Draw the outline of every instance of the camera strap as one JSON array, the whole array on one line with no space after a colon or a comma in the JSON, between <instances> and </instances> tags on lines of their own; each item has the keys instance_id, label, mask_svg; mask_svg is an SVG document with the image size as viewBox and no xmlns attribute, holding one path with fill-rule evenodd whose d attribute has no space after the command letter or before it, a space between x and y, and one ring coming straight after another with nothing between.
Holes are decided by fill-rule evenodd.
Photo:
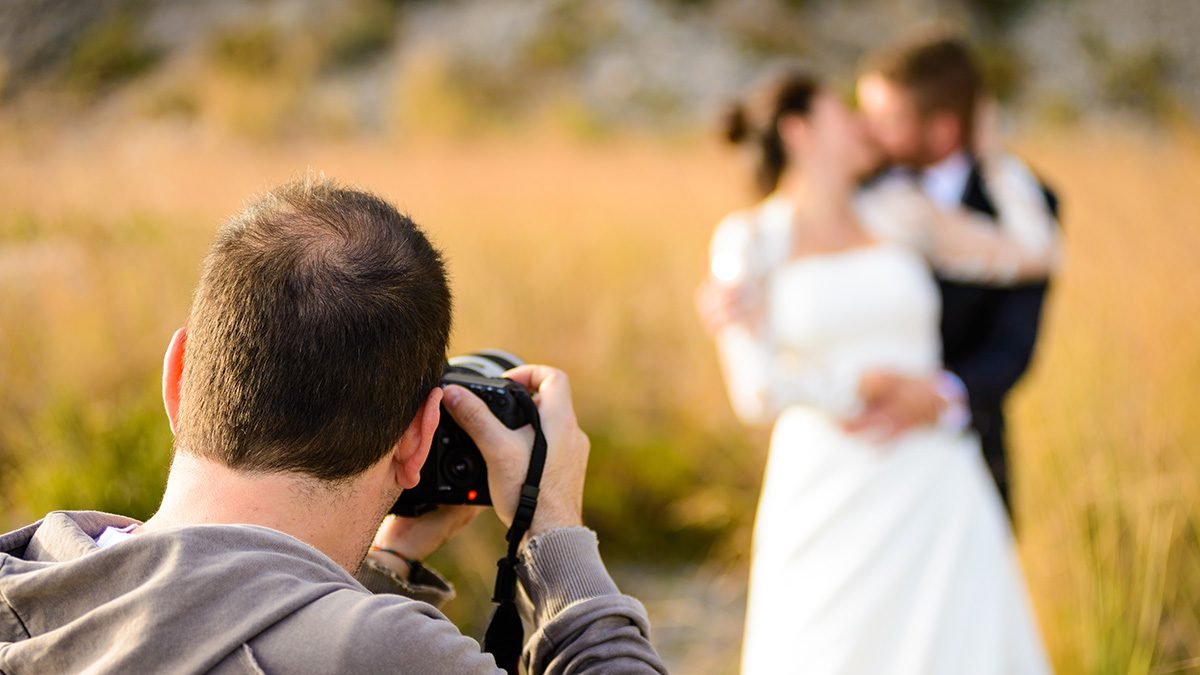
<instances>
[{"instance_id":1,"label":"camera strap","mask_svg":"<svg viewBox=\"0 0 1200 675\"><path fill-rule=\"evenodd\" d=\"M492 600L498 605L488 626L483 643L483 650L493 655L499 667L511 675L516 675L524 642L524 630L515 602L517 578L516 571L518 550L521 542L530 528L537 505L539 489L547 454L547 444L536 405L531 396L523 387L513 387L513 392L518 404L529 420L535 434L529 465L514 517L506 536L508 546L506 556L497 561L498 570Z\"/></svg>"}]
</instances>

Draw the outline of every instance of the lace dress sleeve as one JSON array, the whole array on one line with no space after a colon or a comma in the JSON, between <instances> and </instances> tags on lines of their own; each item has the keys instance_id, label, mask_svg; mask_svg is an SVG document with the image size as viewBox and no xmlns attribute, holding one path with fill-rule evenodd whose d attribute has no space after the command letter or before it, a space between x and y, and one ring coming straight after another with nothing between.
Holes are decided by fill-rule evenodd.
<instances>
[{"instance_id":1,"label":"lace dress sleeve","mask_svg":"<svg viewBox=\"0 0 1200 675\"><path fill-rule=\"evenodd\" d=\"M1047 206L1038 182L1019 161L1009 156L1000 156L983 162L984 179L998 212L995 224L985 216L964 210L946 212L938 209L910 183L896 179L886 179L862 195L858 201L860 213L869 228L880 237L910 245L922 252L941 275L957 281L1009 285L1048 278L1061 264L1061 248L1056 224Z\"/></svg>"},{"instance_id":2,"label":"lace dress sleeve","mask_svg":"<svg viewBox=\"0 0 1200 675\"><path fill-rule=\"evenodd\" d=\"M746 316L742 320L725 326L715 335L721 368L730 402L737 416L747 424L760 424L771 421L765 403L765 376L769 368L769 349L766 345L764 319L760 316ZM745 212L728 215L716 228L710 246L710 276L720 283L738 287L743 296L760 308L765 292L766 273L755 253L755 224L753 214Z\"/></svg>"},{"instance_id":3,"label":"lace dress sleeve","mask_svg":"<svg viewBox=\"0 0 1200 675\"><path fill-rule=\"evenodd\" d=\"M847 415L854 404L853 392L842 392L831 384L830 374L791 350L782 348L772 328L767 289L776 264L778 249L786 244L763 230L752 214L742 213L727 217L718 227L712 241L711 274L722 282L740 285L753 308L742 320L728 325L719 331L716 338L720 363L730 402L739 419L749 425L766 425L772 423L782 410L793 405L807 405Z\"/></svg>"}]
</instances>

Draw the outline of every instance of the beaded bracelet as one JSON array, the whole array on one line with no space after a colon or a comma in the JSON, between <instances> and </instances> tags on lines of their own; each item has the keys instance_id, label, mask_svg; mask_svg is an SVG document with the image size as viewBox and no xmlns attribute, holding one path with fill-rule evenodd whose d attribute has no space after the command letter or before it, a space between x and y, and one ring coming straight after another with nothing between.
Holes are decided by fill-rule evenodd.
<instances>
[{"instance_id":1,"label":"beaded bracelet","mask_svg":"<svg viewBox=\"0 0 1200 675\"><path fill-rule=\"evenodd\" d=\"M403 561L408 567L409 578L412 579L423 567L420 561L409 559L401 553L393 549L371 545L370 550L389 554Z\"/></svg>"}]
</instances>

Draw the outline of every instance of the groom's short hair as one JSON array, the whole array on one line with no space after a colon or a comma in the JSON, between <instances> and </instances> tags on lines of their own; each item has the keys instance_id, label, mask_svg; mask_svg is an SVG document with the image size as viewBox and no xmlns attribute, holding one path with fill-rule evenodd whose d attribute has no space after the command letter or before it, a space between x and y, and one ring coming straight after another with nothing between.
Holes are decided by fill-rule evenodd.
<instances>
[{"instance_id":1,"label":"groom's short hair","mask_svg":"<svg viewBox=\"0 0 1200 675\"><path fill-rule=\"evenodd\" d=\"M294 472L331 482L357 475L378 461L395 445L442 374L451 322L451 296L441 255L410 219L372 194L311 175L261 195L221 227L206 258L189 317L176 444L177 449L217 461L232 468L255 473Z\"/></svg>"},{"instance_id":2,"label":"groom's short hair","mask_svg":"<svg viewBox=\"0 0 1200 675\"><path fill-rule=\"evenodd\" d=\"M966 41L958 35L942 31L916 34L880 50L868 58L865 72L878 74L911 94L918 111L922 116L945 112L953 113L961 123L965 140L969 140L973 131L977 104L983 88L981 73L974 56Z\"/></svg>"}]
</instances>

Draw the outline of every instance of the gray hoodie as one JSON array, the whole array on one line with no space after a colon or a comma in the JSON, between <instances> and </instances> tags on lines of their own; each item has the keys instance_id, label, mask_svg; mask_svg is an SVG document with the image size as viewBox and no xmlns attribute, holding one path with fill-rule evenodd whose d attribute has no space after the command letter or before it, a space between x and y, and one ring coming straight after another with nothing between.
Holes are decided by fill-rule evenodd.
<instances>
[{"instance_id":1,"label":"gray hoodie","mask_svg":"<svg viewBox=\"0 0 1200 675\"><path fill-rule=\"evenodd\" d=\"M281 532L251 525L196 525L144 533L102 549L93 540L107 526L122 527L136 522L128 518L93 512L53 512L38 522L0 537L0 673L123 672L208 672L236 673L315 672L496 673L495 662L430 604L391 594L373 594L323 553ZM518 574L530 601L526 621L533 629L523 653L523 666L531 672L666 672L648 639L648 622L640 602L619 593L600 561L594 534L583 528L565 528L531 539L523 552Z\"/></svg>"}]
</instances>

